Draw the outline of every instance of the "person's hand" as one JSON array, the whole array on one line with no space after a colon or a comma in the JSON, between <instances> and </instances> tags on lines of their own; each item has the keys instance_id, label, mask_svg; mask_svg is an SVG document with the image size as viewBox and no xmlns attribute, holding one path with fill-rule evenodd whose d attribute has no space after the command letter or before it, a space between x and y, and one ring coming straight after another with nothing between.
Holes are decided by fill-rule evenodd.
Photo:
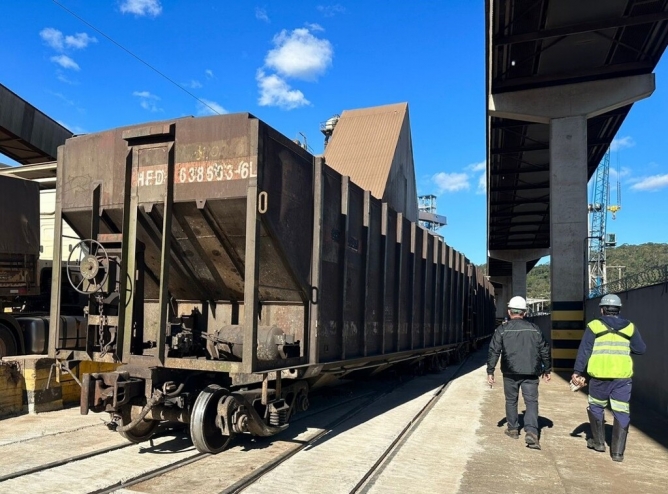
<instances>
[{"instance_id":1,"label":"person's hand","mask_svg":"<svg viewBox=\"0 0 668 494\"><path fill-rule=\"evenodd\" d=\"M487 382L491 388L495 382L495 379L493 374L488 374L487 378Z\"/></svg>"},{"instance_id":2,"label":"person's hand","mask_svg":"<svg viewBox=\"0 0 668 494\"><path fill-rule=\"evenodd\" d=\"M571 377L571 382L576 385L579 386L584 386L586 382L585 378L584 377L574 373Z\"/></svg>"},{"instance_id":3,"label":"person's hand","mask_svg":"<svg viewBox=\"0 0 668 494\"><path fill-rule=\"evenodd\" d=\"M543 378L546 383L549 383L551 380L551 373L548 372L543 374Z\"/></svg>"}]
</instances>

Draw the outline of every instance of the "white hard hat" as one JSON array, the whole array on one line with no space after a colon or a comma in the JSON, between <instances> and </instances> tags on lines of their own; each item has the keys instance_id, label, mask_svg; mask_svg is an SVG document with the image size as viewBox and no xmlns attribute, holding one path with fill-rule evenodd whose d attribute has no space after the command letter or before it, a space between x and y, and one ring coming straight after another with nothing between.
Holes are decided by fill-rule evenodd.
<instances>
[{"instance_id":1,"label":"white hard hat","mask_svg":"<svg viewBox=\"0 0 668 494\"><path fill-rule=\"evenodd\" d=\"M526 301L523 297L519 296L516 296L511 298L508 304L508 308L511 309L515 309L522 310L526 311L527 309Z\"/></svg>"},{"instance_id":2,"label":"white hard hat","mask_svg":"<svg viewBox=\"0 0 668 494\"><path fill-rule=\"evenodd\" d=\"M620 298L617 295L613 294L605 294L607 295L603 296L598 306L618 307L622 307L622 303Z\"/></svg>"}]
</instances>

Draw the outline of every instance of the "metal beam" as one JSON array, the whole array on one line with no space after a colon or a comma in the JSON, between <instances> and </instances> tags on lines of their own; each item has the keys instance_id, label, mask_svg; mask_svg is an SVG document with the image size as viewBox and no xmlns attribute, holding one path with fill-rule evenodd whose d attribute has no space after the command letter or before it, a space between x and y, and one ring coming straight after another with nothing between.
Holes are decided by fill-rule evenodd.
<instances>
[{"instance_id":1,"label":"metal beam","mask_svg":"<svg viewBox=\"0 0 668 494\"><path fill-rule=\"evenodd\" d=\"M525 168L507 169L503 169L491 170L490 174L491 176L504 175L509 175L529 173L534 173L549 172L549 165L544 165L542 166L536 166L536 168Z\"/></svg>"},{"instance_id":2,"label":"metal beam","mask_svg":"<svg viewBox=\"0 0 668 494\"><path fill-rule=\"evenodd\" d=\"M514 231L509 231L506 229L503 231L498 232L494 231L490 232L490 237L508 237L518 235L532 235L537 237L541 236L545 236L549 235L549 232L543 232L538 228L531 229L527 229Z\"/></svg>"},{"instance_id":3,"label":"metal beam","mask_svg":"<svg viewBox=\"0 0 668 494\"><path fill-rule=\"evenodd\" d=\"M538 151L549 150L549 143L543 143L539 144L535 144L526 146L506 147L501 147L493 149L490 152L497 155L504 154L510 154L524 152Z\"/></svg>"},{"instance_id":4,"label":"metal beam","mask_svg":"<svg viewBox=\"0 0 668 494\"><path fill-rule=\"evenodd\" d=\"M578 71L568 71L556 74L533 75L524 77L512 78L499 81L499 76L495 77L492 83L492 94L507 91L540 87L547 84L554 85L569 83L586 82L584 81L605 79L611 77L621 77L627 75L631 75L651 73L655 65L652 61L645 61L641 62L633 62L590 68L586 70Z\"/></svg>"},{"instance_id":5,"label":"metal beam","mask_svg":"<svg viewBox=\"0 0 668 494\"><path fill-rule=\"evenodd\" d=\"M522 198L514 200L504 201L490 201L490 206L507 205L511 205L534 204L549 204L549 197L539 197L534 199Z\"/></svg>"},{"instance_id":6,"label":"metal beam","mask_svg":"<svg viewBox=\"0 0 668 494\"><path fill-rule=\"evenodd\" d=\"M545 223L544 219L539 221L518 221L510 222L506 219L503 220L506 222L501 223L492 221L496 218L490 218L491 222L490 227L493 229L505 228L509 228L513 226L544 225Z\"/></svg>"},{"instance_id":7,"label":"metal beam","mask_svg":"<svg viewBox=\"0 0 668 494\"><path fill-rule=\"evenodd\" d=\"M547 182L542 182L534 184L511 185L505 186L500 186L490 187L490 192L502 192L506 191L527 190L532 190L549 189L549 181Z\"/></svg>"},{"instance_id":8,"label":"metal beam","mask_svg":"<svg viewBox=\"0 0 668 494\"><path fill-rule=\"evenodd\" d=\"M668 12L663 12L630 17L619 17L610 19L587 22L566 26L527 33L504 36L498 36L493 39L493 45L497 46L536 41L564 36L576 35L590 32L658 22L668 20Z\"/></svg>"},{"instance_id":9,"label":"metal beam","mask_svg":"<svg viewBox=\"0 0 668 494\"><path fill-rule=\"evenodd\" d=\"M490 211L490 219L497 218L508 217L531 216L544 216L548 214L548 209L539 211L519 212L514 212L510 211L506 212L498 212Z\"/></svg>"}]
</instances>

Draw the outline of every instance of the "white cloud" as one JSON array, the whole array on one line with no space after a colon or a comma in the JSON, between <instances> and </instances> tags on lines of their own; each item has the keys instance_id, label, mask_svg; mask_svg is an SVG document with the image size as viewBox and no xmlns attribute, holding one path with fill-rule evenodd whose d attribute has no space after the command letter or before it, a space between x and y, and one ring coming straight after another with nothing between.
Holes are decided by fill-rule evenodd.
<instances>
[{"instance_id":1,"label":"white cloud","mask_svg":"<svg viewBox=\"0 0 668 494\"><path fill-rule=\"evenodd\" d=\"M45 41L47 45L57 51L62 51L66 48L81 49L86 48L91 43L96 43L97 39L85 33L77 33L74 35L70 35L64 36L62 32L53 28L45 28L39 33L41 38Z\"/></svg>"},{"instance_id":2,"label":"white cloud","mask_svg":"<svg viewBox=\"0 0 668 494\"><path fill-rule=\"evenodd\" d=\"M316 23L306 23L305 26L311 31L325 31L325 29L320 25Z\"/></svg>"},{"instance_id":3,"label":"white cloud","mask_svg":"<svg viewBox=\"0 0 668 494\"><path fill-rule=\"evenodd\" d=\"M468 174L464 173L449 173L441 172L436 174L431 178L438 188L440 194L447 192L456 192L462 190L469 190L470 187Z\"/></svg>"},{"instance_id":4,"label":"white cloud","mask_svg":"<svg viewBox=\"0 0 668 494\"><path fill-rule=\"evenodd\" d=\"M42 39L52 48L59 51L63 49L64 45L64 38L62 32L56 29L52 28L44 28L39 34Z\"/></svg>"},{"instance_id":5,"label":"white cloud","mask_svg":"<svg viewBox=\"0 0 668 494\"><path fill-rule=\"evenodd\" d=\"M214 74L212 70L208 69L206 69L205 72L206 77L210 79L213 78L214 78Z\"/></svg>"},{"instance_id":6,"label":"white cloud","mask_svg":"<svg viewBox=\"0 0 668 494\"><path fill-rule=\"evenodd\" d=\"M183 85L188 87L192 89L197 89L202 87L202 85L198 80L192 79L188 82L183 84Z\"/></svg>"},{"instance_id":7,"label":"white cloud","mask_svg":"<svg viewBox=\"0 0 668 494\"><path fill-rule=\"evenodd\" d=\"M59 56L54 56L50 58L51 61L57 64L66 69L70 69L78 71L80 68L76 62L68 56L64 55L57 55Z\"/></svg>"},{"instance_id":8,"label":"white cloud","mask_svg":"<svg viewBox=\"0 0 668 494\"><path fill-rule=\"evenodd\" d=\"M79 83L76 81L74 81L68 78L61 70L57 70L57 79L62 82L72 85L76 85Z\"/></svg>"},{"instance_id":9,"label":"white cloud","mask_svg":"<svg viewBox=\"0 0 668 494\"><path fill-rule=\"evenodd\" d=\"M334 5L318 5L317 10L322 13L326 17L332 17L339 13L343 13L347 10L339 4Z\"/></svg>"},{"instance_id":10,"label":"white cloud","mask_svg":"<svg viewBox=\"0 0 668 494\"><path fill-rule=\"evenodd\" d=\"M486 161L481 161L483 162L475 163L471 164L465 167L466 170L469 170L475 173L477 172L486 171Z\"/></svg>"},{"instance_id":11,"label":"white cloud","mask_svg":"<svg viewBox=\"0 0 668 494\"><path fill-rule=\"evenodd\" d=\"M162 7L159 0L123 0L120 6L120 10L122 14L129 13L139 16L144 16L146 15L154 17L158 16L162 11Z\"/></svg>"},{"instance_id":12,"label":"white cloud","mask_svg":"<svg viewBox=\"0 0 668 494\"><path fill-rule=\"evenodd\" d=\"M135 91L131 94L134 96L142 98L149 99L159 100L160 98L156 95L154 95L148 91Z\"/></svg>"},{"instance_id":13,"label":"white cloud","mask_svg":"<svg viewBox=\"0 0 668 494\"><path fill-rule=\"evenodd\" d=\"M625 136L625 137L613 139L610 146L611 151L615 152L623 149L633 147L635 143L634 139L630 136Z\"/></svg>"},{"instance_id":14,"label":"white cloud","mask_svg":"<svg viewBox=\"0 0 668 494\"><path fill-rule=\"evenodd\" d=\"M627 167L622 167L618 172L618 170L614 168L610 168L609 171L609 178L612 180L616 180L623 177L628 176L631 174L631 169Z\"/></svg>"},{"instance_id":15,"label":"white cloud","mask_svg":"<svg viewBox=\"0 0 668 494\"><path fill-rule=\"evenodd\" d=\"M487 190L487 184L486 169L485 172L481 175L480 176L478 180L478 188L477 186L476 194L486 194Z\"/></svg>"},{"instance_id":16,"label":"white cloud","mask_svg":"<svg viewBox=\"0 0 668 494\"><path fill-rule=\"evenodd\" d=\"M50 94L58 98L66 104L70 106L74 106L75 102L69 99L61 93L57 92L50 91L46 91Z\"/></svg>"},{"instance_id":17,"label":"white cloud","mask_svg":"<svg viewBox=\"0 0 668 494\"><path fill-rule=\"evenodd\" d=\"M289 110L302 106L310 104L301 91L292 89L284 80L275 74L267 75L260 69L257 73L256 77L260 91L260 96L258 102L259 106L277 106L284 109Z\"/></svg>"},{"instance_id":18,"label":"white cloud","mask_svg":"<svg viewBox=\"0 0 668 494\"><path fill-rule=\"evenodd\" d=\"M69 125L62 121L58 120L57 119L57 123L69 130L74 134L77 135L86 134L87 132L85 129L79 126L73 126Z\"/></svg>"},{"instance_id":19,"label":"white cloud","mask_svg":"<svg viewBox=\"0 0 668 494\"><path fill-rule=\"evenodd\" d=\"M148 111L155 112L164 111L158 106L157 102L161 98L153 94L148 91L133 91L132 95L139 98L141 107Z\"/></svg>"},{"instance_id":20,"label":"white cloud","mask_svg":"<svg viewBox=\"0 0 668 494\"><path fill-rule=\"evenodd\" d=\"M225 114L229 113L226 109L216 102L209 100L205 99L201 99L201 102L198 102L198 115L202 116L206 115Z\"/></svg>"},{"instance_id":21,"label":"white cloud","mask_svg":"<svg viewBox=\"0 0 668 494\"><path fill-rule=\"evenodd\" d=\"M65 37L65 44L69 47L77 49L82 49L86 47L91 43L97 43L97 38L90 36L86 33L77 33L74 35L69 35Z\"/></svg>"},{"instance_id":22,"label":"white cloud","mask_svg":"<svg viewBox=\"0 0 668 494\"><path fill-rule=\"evenodd\" d=\"M266 9L257 7L255 9L255 15L256 19L269 23L271 21L270 20L267 14Z\"/></svg>"},{"instance_id":23,"label":"white cloud","mask_svg":"<svg viewBox=\"0 0 668 494\"><path fill-rule=\"evenodd\" d=\"M306 80L315 80L319 75L323 74L332 63L333 51L331 43L325 39L320 39L312 35L307 28L300 28L289 32L285 29L275 36L273 40L275 48L269 51L265 59L266 66L275 70L283 76Z\"/></svg>"},{"instance_id":24,"label":"white cloud","mask_svg":"<svg viewBox=\"0 0 668 494\"><path fill-rule=\"evenodd\" d=\"M668 187L668 174L664 174L662 175L656 175L644 178L637 182L632 185L630 189L637 191L657 191L663 188Z\"/></svg>"}]
</instances>

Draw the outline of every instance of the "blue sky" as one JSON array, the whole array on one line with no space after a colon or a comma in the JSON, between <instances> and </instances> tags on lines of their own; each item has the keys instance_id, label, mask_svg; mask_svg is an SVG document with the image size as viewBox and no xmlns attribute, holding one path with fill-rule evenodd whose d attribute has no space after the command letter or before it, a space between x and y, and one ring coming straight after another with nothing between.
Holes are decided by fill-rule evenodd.
<instances>
[{"instance_id":1,"label":"blue sky","mask_svg":"<svg viewBox=\"0 0 668 494\"><path fill-rule=\"evenodd\" d=\"M323 142L319 123L344 110L401 102L409 102L418 193L438 195L438 213L447 216L449 225L440 231L449 243L477 263L486 262L484 8L483 1L461 0L409 2L403 0L340 2L300 1L244 2L153 0L58 0L60 4L91 24L87 25L51 0L32 0L3 4L4 20L0 34L0 52L3 61L0 82L75 133L88 133L140 122L219 112L251 112L290 138L306 139L313 153L322 153ZM608 231L617 233L618 243L668 242L668 223L663 217L668 191L668 153L664 143L668 110L668 62L662 61L656 70L657 89L651 98L635 105L615 141L611 168L621 170L622 208L614 222L609 218ZM146 66L153 66L173 82ZM116 42L143 61L125 52Z\"/></svg>"}]
</instances>

